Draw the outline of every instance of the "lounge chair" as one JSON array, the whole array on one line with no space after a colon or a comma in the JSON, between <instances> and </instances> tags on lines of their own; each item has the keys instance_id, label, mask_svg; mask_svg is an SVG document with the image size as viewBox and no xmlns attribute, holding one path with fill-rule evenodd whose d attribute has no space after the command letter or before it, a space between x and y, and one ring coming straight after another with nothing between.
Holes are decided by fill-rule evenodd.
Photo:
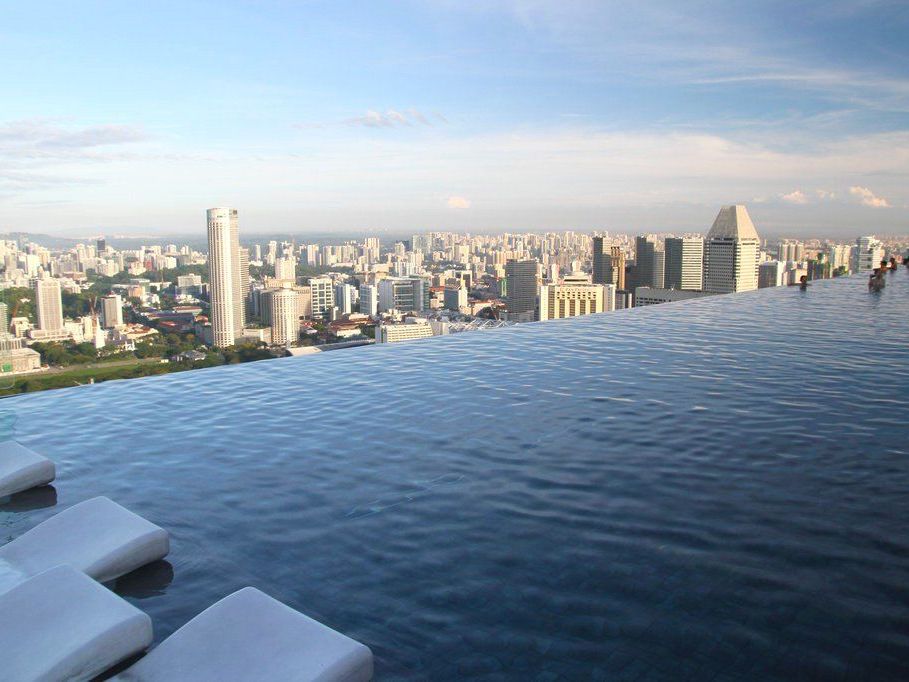
<instances>
[{"instance_id":1,"label":"lounge chair","mask_svg":"<svg viewBox=\"0 0 909 682\"><path fill-rule=\"evenodd\" d=\"M84 574L68 566L57 566L25 581L0 596L0 678L20 682L55 682L61 680L89 680L113 666L146 649L152 642L152 623L147 615Z\"/></svg>"},{"instance_id":2,"label":"lounge chair","mask_svg":"<svg viewBox=\"0 0 909 682\"><path fill-rule=\"evenodd\" d=\"M48 459L15 441L9 441L0 442L0 498L39 486L46 485L55 479L55 464Z\"/></svg>"},{"instance_id":3,"label":"lounge chair","mask_svg":"<svg viewBox=\"0 0 909 682\"><path fill-rule=\"evenodd\" d=\"M105 497L97 497L77 504L48 519L0 548L0 593L30 577L60 564L67 564L101 582L112 580L150 562L163 558L169 552L169 537L166 531Z\"/></svg>"},{"instance_id":4,"label":"lounge chair","mask_svg":"<svg viewBox=\"0 0 909 682\"><path fill-rule=\"evenodd\" d=\"M256 680L280 680L284 682L366 682L373 677L373 657L369 648L298 612L252 587L246 587L221 600L191 620L135 664L113 679L123 682L222 682Z\"/></svg>"}]
</instances>

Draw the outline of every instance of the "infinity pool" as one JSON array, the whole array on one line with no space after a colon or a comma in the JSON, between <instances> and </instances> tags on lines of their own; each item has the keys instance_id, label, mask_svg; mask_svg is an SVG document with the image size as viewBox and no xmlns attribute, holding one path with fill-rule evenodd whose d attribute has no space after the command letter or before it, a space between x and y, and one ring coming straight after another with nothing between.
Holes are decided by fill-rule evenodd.
<instances>
[{"instance_id":1,"label":"infinity pool","mask_svg":"<svg viewBox=\"0 0 909 682\"><path fill-rule=\"evenodd\" d=\"M173 542L168 560L120 580L114 588L152 616L159 641L208 605L241 586L252 585L372 647L378 679L861 679L909 678L909 272L899 271L881 294L869 294L863 277L813 283L808 290L782 288L402 344L378 346L26 395L0 401L0 423L5 433L58 461L56 490L18 497L0 509L0 543L13 538L59 509L103 493L171 531Z\"/></svg>"}]
</instances>

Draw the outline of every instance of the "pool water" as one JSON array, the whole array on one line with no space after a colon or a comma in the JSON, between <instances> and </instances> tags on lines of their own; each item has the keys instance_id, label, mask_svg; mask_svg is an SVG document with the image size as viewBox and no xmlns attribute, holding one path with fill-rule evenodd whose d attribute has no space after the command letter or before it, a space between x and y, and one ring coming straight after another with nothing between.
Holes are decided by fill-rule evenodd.
<instances>
[{"instance_id":1,"label":"pool water","mask_svg":"<svg viewBox=\"0 0 909 682\"><path fill-rule=\"evenodd\" d=\"M511 328L30 394L0 401L0 430L58 462L56 488L18 497L0 508L0 544L16 536L56 511L94 495L106 495L171 531L173 548L167 560L119 580L114 588L152 616L159 641L214 601L250 584L373 648L377 679L906 679L909 669L909 271L891 274L884 292L869 294L863 276L705 299Z\"/></svg>"}]
</instances>

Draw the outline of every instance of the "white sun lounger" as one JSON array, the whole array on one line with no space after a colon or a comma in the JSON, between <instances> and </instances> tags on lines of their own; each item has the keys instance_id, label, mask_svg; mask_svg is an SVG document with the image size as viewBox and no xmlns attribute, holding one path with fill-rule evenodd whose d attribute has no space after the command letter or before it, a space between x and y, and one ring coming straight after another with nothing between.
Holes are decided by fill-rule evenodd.
<instances>
[{"instance_id":1,"label":"white sun lounger","mask_svg":"<svg viewBox=\"0 0 909 682\"><path fill-rule=\"evenodd\" d=\"M73 506L48 519L0 548L0 593L30 577L60 564L67 564L101 582L112 580L146 564L165 557L169 550L169 537L166 531L105 497L96 497Z\"/></svg>"},{"instance_id":2,"label":"white sun lounger","mask_svg":"<svg viewBox=\"0 0 909 682\"><path fill-rule=\"evenodd\" d=\"M55 477L55 464L48 459L15 441L10 440L0 442L0 498L50 483Z\"/></svg>"},{"instance_id":3,"label":"white sun lounger","mask_svg":"<svg viewBox=\"0 0 909 682\"><path fill-rule=\"evenodd\" d=\"M246 587L221 600L191 620L135 664L113 679L134 682L225 682L255 680L280 680L286 682L366 682L373 677L373 657L369 648L298 612L252 587Z\"/></svg>"},{"instance_id":4,"label":"white sun lounger","mask_svg":"<svg viewBox=\"0 0 909 682\"><path fill-rule=\"evenodd\" d=\"M61 680L89 680L120 662L145 650L152 643L152 624L148 616L106 588L82 573L68 566L58 566L27 580L0 596L0 678L20 682L55 682Z\"/></svg>"}]
</instances>

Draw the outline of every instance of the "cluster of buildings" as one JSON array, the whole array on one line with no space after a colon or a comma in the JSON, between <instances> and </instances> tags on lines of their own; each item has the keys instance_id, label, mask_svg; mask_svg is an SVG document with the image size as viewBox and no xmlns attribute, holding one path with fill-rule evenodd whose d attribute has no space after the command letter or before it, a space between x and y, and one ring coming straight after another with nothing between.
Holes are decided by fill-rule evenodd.
<instances>
[{"instance_id":1,"label":"cluster of buildings","mask_svg":"<svg viewBox=\"0 0 909 682\"><path fill-rule=\"evenodd\" d=\"M55 252L39 244L0 240L1 288L29 287L34 293L35 319L20 314L18 301L0 305L0 374L39 369L41 356L28 346L37 342L74 341L113 351L134 349L136 342L162 331L192 331L204 344L224 348L249 341L287 348L329 342L391 342L496 328L523 322L549 320L788 284L873 269L888 253L899 253L906 245L862 235L852 243L761 239L744 205L722 207L708 234L616 235L576 232L485 235L429 232L383 245L377 236L331 244L280 242L241 244L236 208L212 208L207 211L207 253L171 244L116 250L102 239ZM63 294L84 292L98 276L115 278L107 295L92 299L91 313L64 319ZM182 266L206 266L210 281L186 268L171 281L164 281L163 271ZM124 322L124 305L133 307L148 324ZM309 266L322 274L307 278L298 276L299 268Z\"/></svg>"}]
</instances>

